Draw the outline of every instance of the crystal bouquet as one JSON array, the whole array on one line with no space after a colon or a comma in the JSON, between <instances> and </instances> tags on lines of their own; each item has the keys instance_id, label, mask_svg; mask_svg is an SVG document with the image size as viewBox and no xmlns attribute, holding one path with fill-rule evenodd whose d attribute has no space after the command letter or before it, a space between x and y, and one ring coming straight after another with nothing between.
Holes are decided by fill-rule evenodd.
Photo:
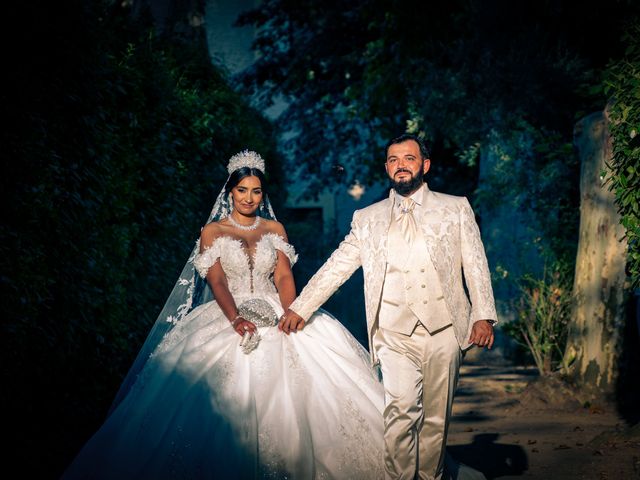
<instances>
[{"instance_id":1,"label":"crystal bouquet","mask_svg":"<svg viewBox=\"0 0 640 480\"><path fill-rule=\"evenodd\" d=\"M240 315L247 320L253 323L258 327L272 326L276 324L278 319L276 312L270 304L263 299L255 298L244 301L237 307ZM248 331L244 335L240 345L246 355L257 348L261 338L257 331L251 335Z\"/></svg>"}]
</instances>

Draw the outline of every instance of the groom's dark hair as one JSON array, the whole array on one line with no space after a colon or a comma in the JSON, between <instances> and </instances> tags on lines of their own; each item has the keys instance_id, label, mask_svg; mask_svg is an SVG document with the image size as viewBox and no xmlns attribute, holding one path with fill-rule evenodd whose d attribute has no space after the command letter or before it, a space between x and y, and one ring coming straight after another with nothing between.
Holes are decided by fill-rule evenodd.
<instances>
[{"instance_id":1,"label":"groom's dark hair","mask_svg":"<svg viewBox=\"0 0 640 480\"><path fill-rule=\"evenodd\" d=\"M426 144L422 139L415 135L406 133L394 138L388 142L385 148L385 160L388 153L388 150L391 145L402 143L409 140L413 140L418 144L420 152L422 159L430 159L430 152Z\"/></svg>"}]
</instances>

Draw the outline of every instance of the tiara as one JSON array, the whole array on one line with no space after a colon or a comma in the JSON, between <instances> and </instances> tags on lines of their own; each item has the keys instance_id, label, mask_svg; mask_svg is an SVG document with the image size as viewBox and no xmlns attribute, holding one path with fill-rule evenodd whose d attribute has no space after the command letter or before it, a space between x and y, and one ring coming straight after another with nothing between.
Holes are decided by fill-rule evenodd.
<instances>
[{"instance_id":1,"label":"tiara","mask_svg":"<svg viewBox=\"0 0 640 480\"><path fill-rule=\"evenodd\" d=\"M229 174L233 173L234 171L244 167L255 168L264 173L265 169L265 163L262 157L254 151L244 150L232 156L229 161L227 168Z\"/></svg>"}]
</instances>

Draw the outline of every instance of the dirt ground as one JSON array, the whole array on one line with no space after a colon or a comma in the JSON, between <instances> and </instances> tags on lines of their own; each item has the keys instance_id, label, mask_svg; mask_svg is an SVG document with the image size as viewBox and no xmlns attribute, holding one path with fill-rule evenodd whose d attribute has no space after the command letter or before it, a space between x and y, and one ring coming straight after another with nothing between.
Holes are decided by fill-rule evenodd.
<instances>
[{"instance_id":1,"label":"dirt ground","mask_svg":"<svg viewBox=\"0 0 640 480\"><path fill-rule=\"evenodd\" d=\"M540 381L535 368L513 366L490 352L477 350L468 354L463 364L454 406L448 442L448 451L457 460L483 472L488 479L511 479L568 480L572 479L617 480L640 479L640 424L630 428L617 414L614 407L609 405L591 405L587 407L577 401L568 388L556 380Z\"/></svg>"}]
</instances>

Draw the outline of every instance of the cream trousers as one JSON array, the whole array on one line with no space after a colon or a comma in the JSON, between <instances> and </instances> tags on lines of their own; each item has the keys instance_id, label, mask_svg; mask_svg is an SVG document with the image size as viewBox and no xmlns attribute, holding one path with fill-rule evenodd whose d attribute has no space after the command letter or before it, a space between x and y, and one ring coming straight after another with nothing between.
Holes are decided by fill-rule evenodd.
<instances>
[{"instance_id":1,"label":"cream trousers","mask_svg":"<svg viewBox=\"0 0 640 480\"><path fill-rule=\"evenodd\" d=\"M385 454L385 474L387 479L424 479L433 480L442 479L447 432L462 354L451 325L432 335L419 323L410 336L379 328L373 337L373 346L380 362L385 393L384 428Z\"/></svg>"}]
</instances>

